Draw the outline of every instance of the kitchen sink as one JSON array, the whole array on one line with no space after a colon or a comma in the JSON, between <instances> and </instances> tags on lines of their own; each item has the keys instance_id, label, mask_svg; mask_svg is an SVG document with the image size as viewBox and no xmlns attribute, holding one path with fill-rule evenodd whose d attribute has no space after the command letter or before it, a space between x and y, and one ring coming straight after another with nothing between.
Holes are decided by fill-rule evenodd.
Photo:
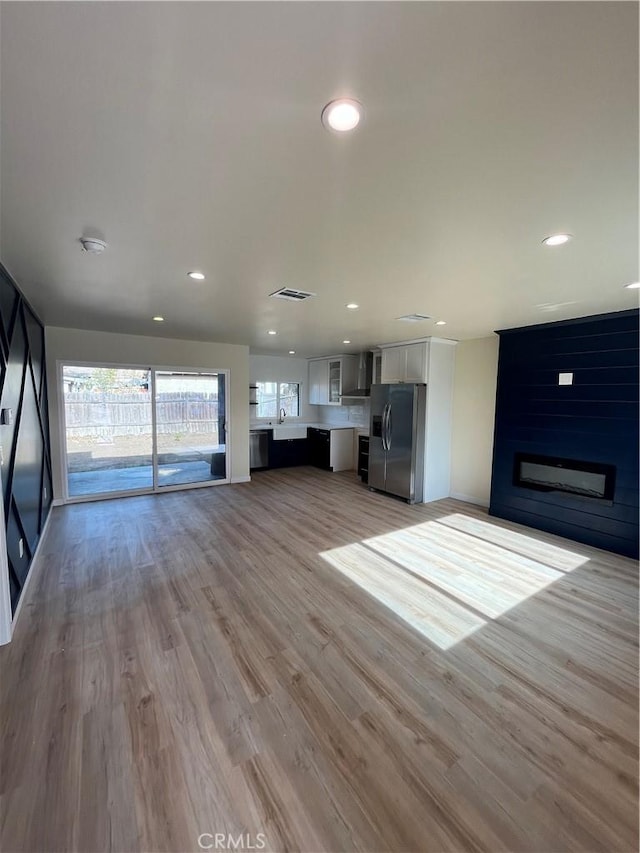
<instances>
[{"instance_id":1,"label":"kitchen sink","mask_svg":"<svg viewBox=\"0 0 640 853\"><path fill-rule=\"evenodd\" d=\"M303 439L307 437L307 426L285 425L273 427L273 439L276 440Z\"/></svg>"}]
</instances>

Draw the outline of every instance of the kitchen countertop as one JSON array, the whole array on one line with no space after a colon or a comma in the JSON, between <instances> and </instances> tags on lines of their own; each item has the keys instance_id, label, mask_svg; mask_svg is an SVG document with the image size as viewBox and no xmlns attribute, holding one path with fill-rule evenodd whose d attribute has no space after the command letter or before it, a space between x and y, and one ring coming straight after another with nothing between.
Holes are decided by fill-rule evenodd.
<instances>
[{"instance_id":1,"label":"kitchen countertop","mask_svg":"<svg viewBox=\"0 0 640 853\"><path fill-rule=\"evenodd\" d=\"M282 424L275 423L257 424L250 425L250 432L276 429L296 428L309 427L329 430L358 429L354 424L336 424L299 422L286 422Z\"/></svg>"}]
</instances>

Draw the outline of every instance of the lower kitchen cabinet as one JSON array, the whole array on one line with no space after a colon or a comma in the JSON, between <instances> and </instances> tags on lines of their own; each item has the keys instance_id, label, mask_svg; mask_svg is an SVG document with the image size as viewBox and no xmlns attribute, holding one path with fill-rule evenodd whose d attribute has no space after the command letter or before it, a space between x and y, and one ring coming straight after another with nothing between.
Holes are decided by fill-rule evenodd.
<instances>
[{"instance_id":1,"label":"lower kitchen cabinet","mask_svg":"<svg viewBox=\"0 0 640 853\"><path fill-rule=\"evenodd\" d=\"M369 449L369 437L360 435L358 439L358 459L357 472L364 484L368 483L368 471Z\"/></svg>"},{"instance_id":2,"label":"lower kitchen cabinet","mask_svg":"<svg viewBox=\"0 0 640 853\"><path fill-rule=\"evenodd\" d=\"M325 470L331 470L330 459L330 454L331 430L316 428L308 428L309 464Z\"/></svg>"},{"instance_id":3,"label":"lower kitchen cabinet","mask_svg":"<svg viewBox=\"0 0 640 853\"><path fill-rule=\"evenodd\" d=\"M336 429L308 428L309 454L309 464L330 471L353 470L353 429Z\"/></svg>"},{"instance_id":4,"label":"lower kitchen cabinet","mask_svg":"<svg viewBox=\"0 0 640 853\"><path fill-rule=\"evenodd\" d=\"M309 427L307 431L307 438L285 439L274 440L272 429L264 430L268 437L268 452L262 466L270 469L300 466L309 464L329 471L341 471L354 469L353 429L326 429Z\"/></svg>"},{"instance_id":5,"label":"lower kitchen cabinet","mask_svg":"<svg viewBox=\"0 0 640 853\"><path fill-rule=\"evenodd\" d=\"M294 439L274 440L272 432L270 430L269 449L269 468L293 467L308 464L309 460L309 452L308 439Z\"/></svg>"}]
</instances>

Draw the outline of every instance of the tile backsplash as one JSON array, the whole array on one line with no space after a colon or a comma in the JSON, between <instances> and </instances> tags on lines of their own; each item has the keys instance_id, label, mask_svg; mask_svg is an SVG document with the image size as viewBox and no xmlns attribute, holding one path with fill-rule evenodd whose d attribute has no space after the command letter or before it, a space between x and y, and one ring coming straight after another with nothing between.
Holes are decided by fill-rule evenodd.
<instances>
[{"instance_id":1,"label":"tile backsplash","mask_svg":"<svg viewBox=\"0 0 640 853\"><path fill-rule=\"evenodd\" d=\"M362 405L348 406L319 406L315 407L317 412L317 421L321 423L338 424L349 424L355 427L368 427L369 423L370 405L370 399L364 399Z\"/></svg>"},{"instance_id":2,"label":"tile backsplash","mask_svg":"<svg viewBox=\"0 0 640 853\"><path fill-rule=\"evenodd\" d=\"M370 414L370 399L365 399L362 405L352 406L308 406L304 418L305 422L330 424L339 425L348 424L354 427L368 427ZM250 421L251 427L264 426L268 423L276 424L277 418L273 417L272 421L258 420L251 415Z\"/></svg>"}]
</instances>

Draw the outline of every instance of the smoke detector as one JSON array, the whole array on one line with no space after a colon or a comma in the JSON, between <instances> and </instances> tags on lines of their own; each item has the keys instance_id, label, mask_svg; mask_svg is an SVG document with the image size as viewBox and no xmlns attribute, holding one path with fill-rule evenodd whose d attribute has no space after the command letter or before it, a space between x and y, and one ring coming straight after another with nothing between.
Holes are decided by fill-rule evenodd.
<instances>
[{"instance_id":1,"label":"smoke detector","mask_svg":"<svg viewBox=\"0 0 640 853\"><path fill-rule=\"evenodd\" d=\"M94 254L102 254L107 247L107 243L103 240L92 237L82 237L80 240L83 252Z\"/></svg>"}]
</instances>

